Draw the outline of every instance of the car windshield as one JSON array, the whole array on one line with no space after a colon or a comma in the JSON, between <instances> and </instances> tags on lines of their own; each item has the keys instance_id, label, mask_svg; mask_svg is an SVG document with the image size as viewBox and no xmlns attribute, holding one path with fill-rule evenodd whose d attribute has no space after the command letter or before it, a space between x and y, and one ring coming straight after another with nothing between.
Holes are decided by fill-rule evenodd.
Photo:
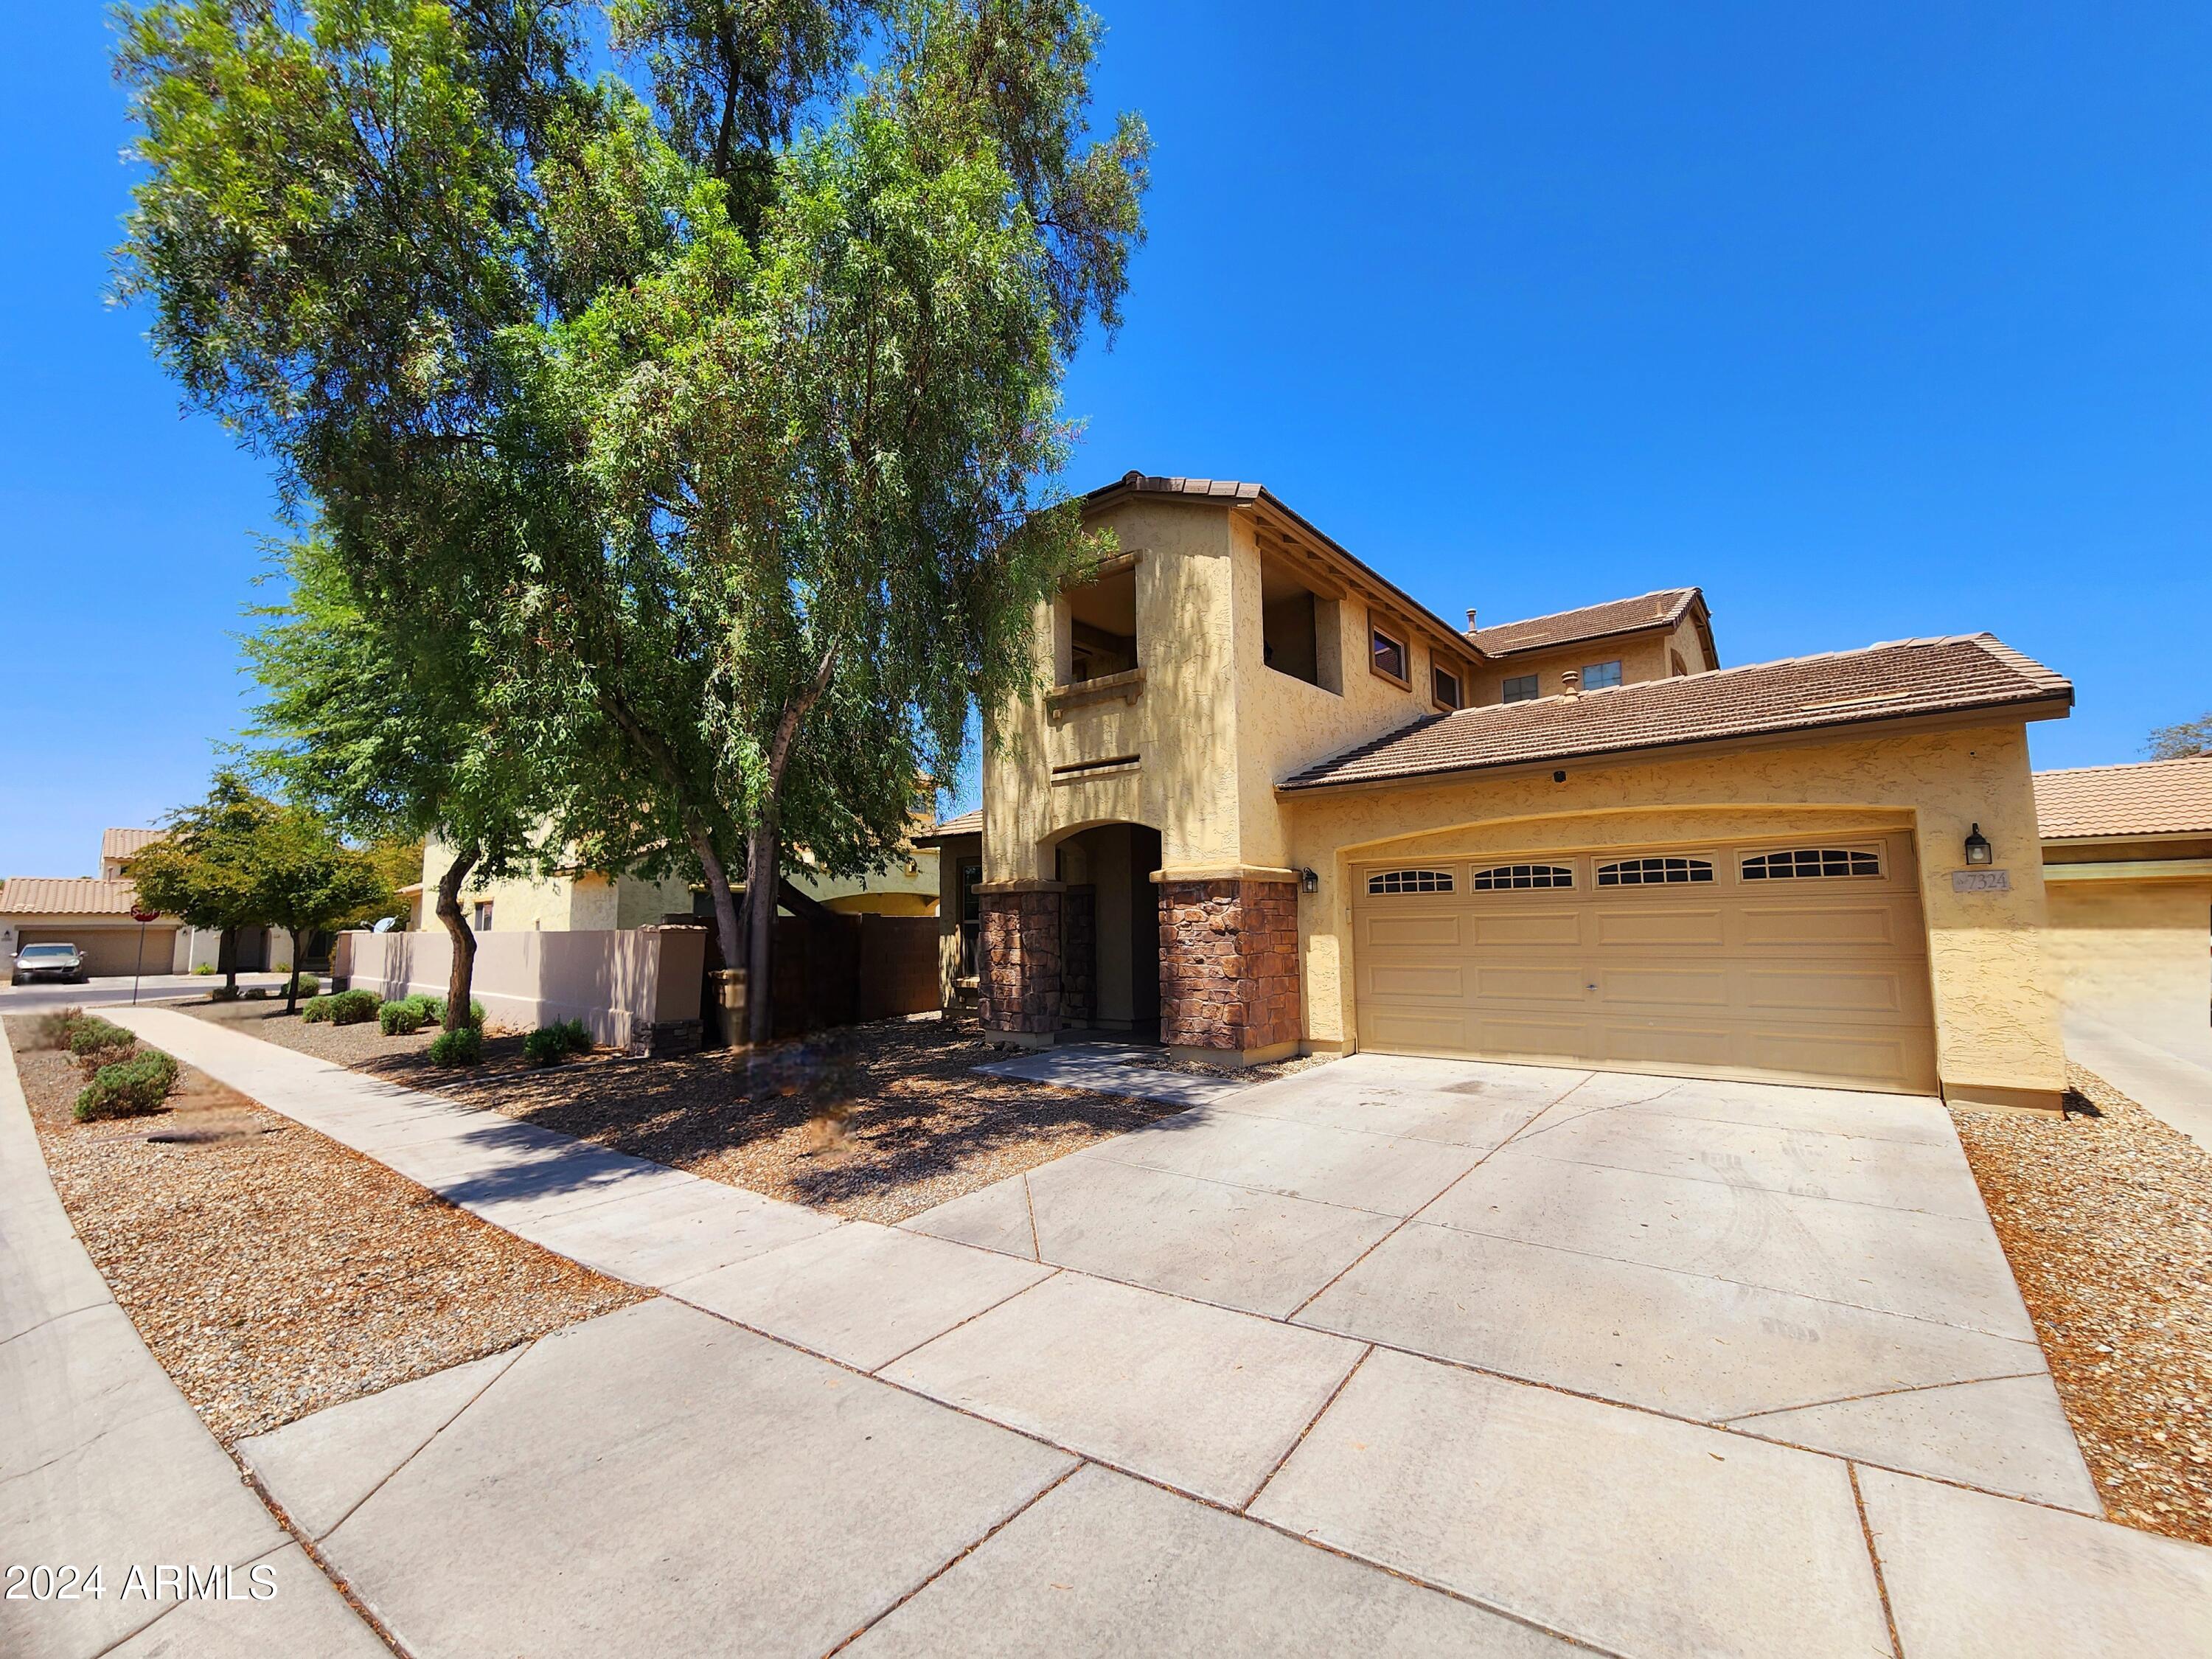
<instances>
[{"instance_id":1,"label":"car windshield","mask_svg":"<svg viewBox=\"0 0 2212 1659\"><path fill-rule=\"evenodd\" d=\"M23 948L19 954L19 960L58 959L74 957L76 954L76 947L70 945L32 945Z\"/></svg>"}]
</instances>

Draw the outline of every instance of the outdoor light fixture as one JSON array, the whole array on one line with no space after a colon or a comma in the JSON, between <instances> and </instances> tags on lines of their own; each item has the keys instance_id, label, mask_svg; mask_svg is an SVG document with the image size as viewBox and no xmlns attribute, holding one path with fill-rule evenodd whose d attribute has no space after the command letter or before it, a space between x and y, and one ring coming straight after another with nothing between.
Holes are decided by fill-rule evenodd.
<instances>
[{"instance_id":1,"label":"outdoor light fixture","mask_svg":"<svg viewBox=\"0 0 2212 1659\"><path fill-rule=\"evenodd\" d=\"M1303 868L1300 873L1300 884L1302 891L1310 894L1316 892L1318 889L1319 878L1318 873L1312 867Z\"/></svg>"},{"instance_id":2,"label":"outdoor light fixture","mask_svg":"<svg viewBox=\"0 0 2212 1659\"><path fill-rule=\"evenodd\" d=\"M1965 860L1968 866L1987 866L1992 863L1992 845L1979 831L1978 823L1975 822L1964 842Z\"/></svg>"}]
</instances>

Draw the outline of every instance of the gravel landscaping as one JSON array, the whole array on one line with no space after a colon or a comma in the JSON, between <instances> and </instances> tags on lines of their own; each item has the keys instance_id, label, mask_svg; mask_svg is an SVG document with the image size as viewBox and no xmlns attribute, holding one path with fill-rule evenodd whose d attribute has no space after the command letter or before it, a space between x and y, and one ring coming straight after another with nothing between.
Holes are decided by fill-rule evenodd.
<instances>
[{"instance_id":1,"label":"gravel landscaping","mask_svg":"<svg viewBox=\"0 0 2212 1659\"><path fill-rule=\"evenodd\" d=\"M2212 1545L2212 1157L2094 1075L2070 1067L2069 1109L2064 1117L1954 1111L1962 1143L2047 1355L2068 1415L2112 1521Z\"/></svg>"},{"instance_id":2,"label":"gravel landscaping","mask_svg":"<svg viewBox=\"0 0 2212 1659\"><path fill-rule=\"evenodd\" d=\"M477 1067L435 1066L423 1053L435 1030L386 1037L374 1024L307 1024L267 1006L237 1003L182 1005L184 1011L392 1080L733 1185L854 1218L890 1223L1182 1109L1176 1106L973 1073L972 1067L1005 1053L931 1015L842 1029L746 1057L714 1052L641 1060L601 1052L543 1069L526 1064L519 1035L493 1035Z\"/></svg>"},{"instance_id":3,"label":"gravel landscaping","mask_svg":"<svg viewBox=\"0 0 2212 1659\"><path fill-rule=\"evenodd\" d=\"M70 1114L84 1072L68 1054L30 1047L35 1019L11 1017L5 1026L52 1182L84 1246L150 1350L217 1437L228 1444L318 1410L513 1346L641 1298L644 1292L597 1274L468 1215L383 1166L258 1106L187 1066L164 1109L149 1116L78 1124Z\"/></svg>"}]
</instances>

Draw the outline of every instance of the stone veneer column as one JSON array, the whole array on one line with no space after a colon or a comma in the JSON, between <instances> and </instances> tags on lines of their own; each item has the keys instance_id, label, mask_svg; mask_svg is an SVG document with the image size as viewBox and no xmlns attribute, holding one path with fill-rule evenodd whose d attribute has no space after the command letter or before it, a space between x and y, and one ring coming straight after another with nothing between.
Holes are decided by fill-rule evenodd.
<instances>
[{"instance_id":1,"label":"stone veneer column","mask_svg":"<svg viewBox=\"0 0 2212 1659\"><path fill-rule=\"evenodd\" d=\"M1169 1045L1249 1053L1297 1042L1302 1035L1296 884L1237 878L1166 882L1160 886L1160 995L1162 1041Z\"/></svg>"},{"instance_id":2,"label":"stone veneer column","mask_svg":"<svg viewBox=\"0 0 2212 1659\"><path fill-rule=\"evenodd\" d=\"M1050 1036L1063 1024L1063 892L1057 884L981 893L980 960L978 965L979 1012L985 1031L1020 1036Z\"/></svg>"}]
</instances>

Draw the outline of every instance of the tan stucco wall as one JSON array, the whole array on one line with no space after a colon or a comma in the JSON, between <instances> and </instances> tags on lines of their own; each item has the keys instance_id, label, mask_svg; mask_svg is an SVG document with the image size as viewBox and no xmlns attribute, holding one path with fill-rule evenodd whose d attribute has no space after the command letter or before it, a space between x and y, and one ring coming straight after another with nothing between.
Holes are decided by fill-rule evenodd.
<instances>
[{"instance_id":1,"label":"tan stucco wall","mask_svg":"<svg viewBox=\"0 0 2212 1659\"><path fill-rule=\"evenodd\" d=\"M2212 878L2176 879L2053 879L2048 884L2049 944L2065 1006L2130 1026L2142 1020L2183 1018L2201 1026L2212 991Z\"/></svg>"},{"instance_id":2,"label":"tan stucco wall","mask_svg":"<svg viewBox=\"0 0 2212 1659\"><path fill-rule=\"evenodd\" d=\"M2057 987L2042 939L2045 905L2025 734L2018 724L1607 764L1566 763L1567 781L1555 784L1548 769L1428 786L1290 797L1291 860L1320 873L1321 890L1300 900L1308 1042L1319 1048L1357 1046L1348 866L1352 860L1443 847L1480 850L1638 845L1774 833L1820 826L1911 824L1916 835L1937 1027L1939 1067L1947 1089L2054 1093L2064 1085ZM2008 871L2010 891L1954 893L1951 876L1963 866L1962 840L1976 821L1996 848L1996 866Z\"/></svg>"}]
</instances>

